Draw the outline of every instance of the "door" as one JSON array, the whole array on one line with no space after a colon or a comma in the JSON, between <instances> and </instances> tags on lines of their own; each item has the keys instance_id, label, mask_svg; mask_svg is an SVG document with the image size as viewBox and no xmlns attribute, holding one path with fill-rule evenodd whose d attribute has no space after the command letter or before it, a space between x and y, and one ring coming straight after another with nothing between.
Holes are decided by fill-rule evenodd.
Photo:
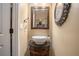
<instances>
[{"instance_id":1,"label":"door","mask_svg":"<svg viewBox=\"0 0 79 59\"><path fill-rule=\"evenodd\" d=\"M0 3L0 56L9 56L10 54L10 35L9 31L10 27L10 4L8 3Z\"/></svg>"}]
</instances>

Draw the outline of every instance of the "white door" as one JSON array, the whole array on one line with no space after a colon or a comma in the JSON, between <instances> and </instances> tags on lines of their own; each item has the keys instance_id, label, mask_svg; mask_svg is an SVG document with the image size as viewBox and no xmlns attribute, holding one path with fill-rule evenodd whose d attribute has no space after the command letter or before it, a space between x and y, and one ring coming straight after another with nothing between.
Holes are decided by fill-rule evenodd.
<instances>
[{"instance_id":1,"label":"white door","mask_svg":"<svg viewBox=\"0 0 79 59\"><path fill-rule=\"evenodd\" d=\"M10 4L8 3L0 3L0 56L9 56L10 54L10 35L9 31L10 27Z\"/></svg>"}]
</instances>

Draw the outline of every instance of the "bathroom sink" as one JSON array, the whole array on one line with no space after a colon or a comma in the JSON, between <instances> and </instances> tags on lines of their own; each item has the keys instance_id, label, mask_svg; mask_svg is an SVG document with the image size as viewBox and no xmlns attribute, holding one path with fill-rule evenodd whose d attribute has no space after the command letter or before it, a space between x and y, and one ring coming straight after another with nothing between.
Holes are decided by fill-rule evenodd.
<instances>
[{"instance_id":1,"label":"bathroom sink","mask_svg":"<svg viewBox=\"0 0 79 59\"><path fill-rule=\"evenodd\" d=\"M32 36L32 39L49 39L49 37L47 36Z\"/></svg>"},{"instance_id":2,"label":"bathroom sink","mask_svg":"<svg viewBox=\"0 0 79 59\"><path fill-rule=\"evenodd\" d=\"M32 40L36 42L38 44L42 44L47 41L49 41L50 37L46 36L32 36Z\"/></svg>"}]
</instances>

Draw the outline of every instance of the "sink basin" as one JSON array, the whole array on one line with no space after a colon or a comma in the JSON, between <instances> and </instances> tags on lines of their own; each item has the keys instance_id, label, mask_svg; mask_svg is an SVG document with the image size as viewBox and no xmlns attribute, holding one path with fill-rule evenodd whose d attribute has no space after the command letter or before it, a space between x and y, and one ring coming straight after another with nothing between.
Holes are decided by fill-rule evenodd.
<instances>
[{"instance_id":1,"label":"sink basin","mask_svg":"<svg viewBox=\"0 0 79 59\"><path fill-rule=\"evenodd\" d=\"M49 37L47 36L32 36L32 39L49 39Z\"/></svg>"},{"instance_id":2,"label":"sink basin","mask_svg":"<svg viewBox=\"0 0 79 59\"><path fill-rule=\"evenodd\" d=\"M36 42L38 44L43 44L44 42L49 40L51 38L47 36L32 36L32 40Z\"/></svg>"}]
</instances>

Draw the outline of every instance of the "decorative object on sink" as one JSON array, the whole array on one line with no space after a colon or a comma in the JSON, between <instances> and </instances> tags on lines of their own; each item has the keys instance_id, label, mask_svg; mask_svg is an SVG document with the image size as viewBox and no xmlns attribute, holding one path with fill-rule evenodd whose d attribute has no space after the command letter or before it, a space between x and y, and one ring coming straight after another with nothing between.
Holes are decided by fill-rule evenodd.
<instances>
[{"instance_id":1,"label":"decorative object on sink","mask_svg":"<svg viewBox=\"0 0 79 59\"><path fill-rule=\"evenodd\" d=\"M44 7L44 8L40 6L36 7L32 6L31 9L31 28L34 29L48 29L49 27L49 7Z\"/></svg>"},{"instance_id":2,"label":"decorative object on sink","mask_svg":"<svg viewBox=\"0 0 79 59\"><path fill-rule=\"evenodd\" d=\"M62 25L66 20L68 16L70 10L71 4L72 3L60 3L62 4L58 3L57 3L55 7L54 18L55 18L55 22L58 26L62 26Z\"/></svg>"}]
</instances>

